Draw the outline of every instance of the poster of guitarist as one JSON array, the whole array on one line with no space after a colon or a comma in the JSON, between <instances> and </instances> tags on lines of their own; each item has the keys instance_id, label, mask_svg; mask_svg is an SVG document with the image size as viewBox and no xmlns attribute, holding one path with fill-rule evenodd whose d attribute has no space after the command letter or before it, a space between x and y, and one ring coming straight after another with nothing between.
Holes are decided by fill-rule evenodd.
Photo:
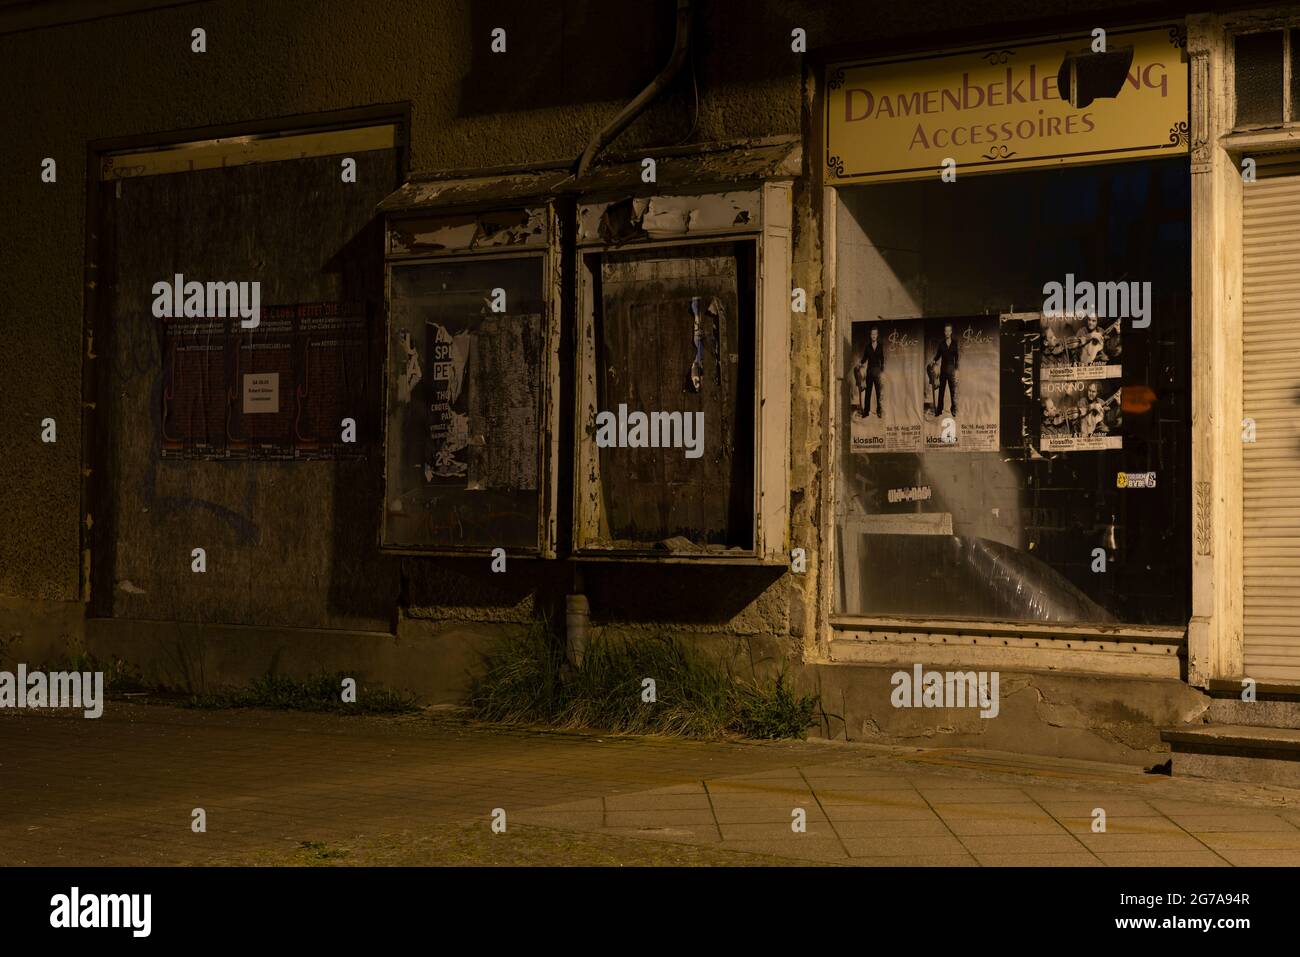
<instances>
[{"instance_id":1,"label":"poster of guitarist","mask_svg":"<svg viewBox=\"0 0 1300 957\"><path fill-rule=\"evenodd\" d=\"M1042 379L1059 381L1086 379L1122 378L1121 339L1121 321L1117 319L1104 326L1096 315L1078 316L1045 316L1041 317L1042 338L1040 347Z\"/></svg>"},{"instance_id":2,"label":"poster of guitarist","mask_svg":"<svg viewBox=\"0 0 1300 957\"><path fill-rule=\"evenodd\" d=\"M1094 380L1041 382L1040 390L1039 448L1041 452L1082 451L1122 448L1122 413L1121 408L1122 386L1117 382Z\"/></svg>"}]
</instances>

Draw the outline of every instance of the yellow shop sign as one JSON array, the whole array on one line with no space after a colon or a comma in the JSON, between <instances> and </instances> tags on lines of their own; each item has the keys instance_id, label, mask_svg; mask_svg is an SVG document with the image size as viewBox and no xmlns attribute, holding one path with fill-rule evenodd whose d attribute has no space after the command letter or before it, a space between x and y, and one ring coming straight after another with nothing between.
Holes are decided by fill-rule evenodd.
<instances>
[{"instance_id":1,"label":"yellow shop sign","mask_svg":"<svg viewBox=\"0 0 1300 957\"><path fill-rule=\"evenodd\" d=\"M1188 74L1183 27L1172 25L1105 31L1104 47L1092 33L976 49L831 65L826 76L825 156L828 183L874 182L939 176L946 160L955 160L957 175L1062 164L1173 155L1188 150Z\"/></svg>"}]
</instances>

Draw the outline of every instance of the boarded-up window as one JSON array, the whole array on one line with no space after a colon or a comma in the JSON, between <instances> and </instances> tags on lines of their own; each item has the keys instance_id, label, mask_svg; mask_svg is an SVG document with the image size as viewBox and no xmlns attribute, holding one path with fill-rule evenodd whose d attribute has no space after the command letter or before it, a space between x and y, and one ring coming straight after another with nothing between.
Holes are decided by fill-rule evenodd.
<instances>
[{"instance_id":1,"label":"boarded-up window","mask_svg":"<svg viewBox=\"0 0 1300 957\"><path fill-rule=\"evenodd\" d=\"M546 335L541 256L484 261L433 263L394 266L391 274L389 352L387 487L384 544L394 547L426 548L447 547L536 549L539 537L539 424L541 419Z\"/></svg>"},{"instance_id":2,"label":"boarded-up window","mask_svg":"<svg viewBox=\"0 0 1300 957\"><path fill-rule=\"evenodd\" d=\"M93 212L100 241L95 326L95 410L88 511L93 514L91 614L97 617L387 632L399 584L399 565L375 552L381 467L382 247L375 207L398 183L401 163L393 126L212 142L113 157ZM226 309L176 309L169 320L155 314L159 283L174 285L179 274L185 283L223 284ZM259 282L259 324L246 330L229 308L229 284ZM207 572L195 575L186 557L200 545L208 551ZM356 160L356 183L340 182L342 157ZM344 418L356 421L346 443Z\"/></svg>"},{"instance_id":3,"label":"boarded-up window","mask_svg":"<svg viewBox=\"0 0 1300 957\"><path fill-rule=\"evenodd\" d=\"M753 450L754 338L752 245L741 243L605 254L599 259L597 304L597 404L607 429L598 433L602 535L615 543L750 549L753 544Z\"/></svg>"}]
</instances>

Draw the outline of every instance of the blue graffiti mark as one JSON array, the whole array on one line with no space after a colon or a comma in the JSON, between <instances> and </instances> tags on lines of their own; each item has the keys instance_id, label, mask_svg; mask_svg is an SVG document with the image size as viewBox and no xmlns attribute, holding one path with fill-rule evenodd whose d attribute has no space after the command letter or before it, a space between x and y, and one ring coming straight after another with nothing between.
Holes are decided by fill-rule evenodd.
<instances>
[{"instance_id":1,"label":"blue graffiti mark","mask_svg":"<svg viewBox=\"0 0 1300 957\"><path fill-rule=\"evenodd\" d=\"M260 541L260 528L253 520L257 487L255 478L250 472L244 494L243 511L238 511L216 502L191 496L164 496L157 493L157 473L161 464L163 391L164 385L162 370L157 368L151 387L150 413L152 434L148 447L149 461L145 474L143 497L146 506L170 514L197 509L206 511L229 526L235 534L237 544L241 546L254 545Z\"/></svg>"}]
</instances>

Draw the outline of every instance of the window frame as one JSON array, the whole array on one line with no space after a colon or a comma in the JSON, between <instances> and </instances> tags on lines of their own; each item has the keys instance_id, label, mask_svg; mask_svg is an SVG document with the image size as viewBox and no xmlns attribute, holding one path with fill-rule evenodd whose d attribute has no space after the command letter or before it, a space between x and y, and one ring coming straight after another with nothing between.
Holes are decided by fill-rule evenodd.
<instances>
[{"instance_id":1,"label":"window frame","mask_svg":"<svg viewBox=\"0 0 1300 957\"><path fill-rule=\"evenodd\" d=\"M823 624L821 634L837 660L871 663L892 662L928 652L958 662L985 661L1002 666L1015 662L1024 667L1061 667L1063 663L1089 671L1136 675L1176 676L1188 629L1183 626L1038 622L970 618L843 613L837 604L839 565L834 503L838 495L838 463L827 462L821 488L821 565L818 602ZM840 190L854 188L823 184L822 191L823 282L831 303L823 346L823 394L836 396L842 377L841 323L846 321L837 304L839 258L837 245ZM838 432L847 427L837 401L826 401L826 449L838 449Z\"/></svg>"},{"instance_id":2,"label":"window frame","mask_svg":"<svg viewBox=\"0 0 1300 957\"><path fill-rule=\"evenodd\" d=\"M1273 130L1289 130L1300 129L1300 103L1295 102L1292 95L1293 73L1293 32L1300 31L1300 17L1291 14L1278 17L1227 30L1225 48L1225 93L1230 103L1230 133L1246 133ZM1277 123L1238 123L1236 43L1237 38L1277 32L1282 33L1282 120Z\"/></svg>"},{"instance_id":3,"label":"window frame","mask_svg":"<svg viewBox=\"0 0 1300 957\"><path fill-rule=\"evenodd\" d=\"M469 208L411 209L385 216L384 298L383 461L378 547L382 554L441 557L491 556L498 547L508 556L551 559L557 556L557 507L559 415L559 361L561 300L559 232L555 202L527 199L519 202ZM389 450L389 420L392 378L392 283L394 270L431 264L458 264L534 260L541 269L541 292L545 313L543 319L546 346L542 364L542 379L538 423L537 498L538 510L536 539L531 545L418 545L389 542L387 529ZM519 210L540 210L545 225L542 238L535 242L485 247L447 247L437 251L398 251L394 242L395 227L415 221L430 221Z\"/></svg>"}]
</instances>

